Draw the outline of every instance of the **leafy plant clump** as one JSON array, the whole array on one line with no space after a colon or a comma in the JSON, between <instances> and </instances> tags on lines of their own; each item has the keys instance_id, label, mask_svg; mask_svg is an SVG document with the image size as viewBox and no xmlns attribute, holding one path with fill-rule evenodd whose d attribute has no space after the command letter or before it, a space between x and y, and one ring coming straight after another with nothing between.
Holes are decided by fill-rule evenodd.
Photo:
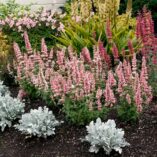
<instances>
[{"instance_id":1,"label":"leafy plant clump","mask_svg":"<svg viewBox=\"0 0 157 157\"><path fill-rule=\"evenodd\" d=\"M125 141L124 136L124 131L121 130L123 129L118 129L117 130L116 125L114 120L108 120L106 123L102 122L100 118L98 118L95 124L92 120L87 128L88 134L83 141L86 141L90 143L91 145L90 149L89 150L90 152L94 152L97 153L101 147L102 147L108 156L110 154L112 150L114 150L120 153L121 155L122 151L122 147L129 146L130 144Z\"/></svg>"},{"instance_id":2,"label":"leafy plant clump","mask_svg":"<svg viewBox=\"0 0 157 157\"><path fill-rule=\"evenodd\" d=\"M98 117L102 117L105 118L105 115L106 117L109 110L107 107L104 107L100 110L97 109L97 104L93 105L92 109L89 109L90 103L93 102L88 99L79 100L75 101L77 100L72 100L68 98L65 101L64 105L63 106L63 111L65 112L66 116L67 119L72 123L78 125L84 125L88 123L92 120L94 120Z\"/></svg>"},{"instance_id":3,"label":"leafy plant clump","mask_svg":"<svg viewBox=\"0 0 157 157\"><path fill-rule=\"evenodd\" d=\"M51 110L50 112L47 107L41 108L43 107L39 107L38 109L31 110L30 113L25 113L27 114L22 115L22 117L19 121L20 124L15 125L15 128L22 132L23 133L32 136L42 137L46 138L48 136L54 135L55 133L55 127L61 124L61 122L57 121Z\"/></svg>"},{"instance_id":4,"label":"leafy plant clump","mask_svg":"<svg viewBox=\"0 0 157 157\"><path fill-rule=\"evenodd\" d=\"M12 125L12 121L17 120L15 119L20 118L21 115L24 111L24 106L25 106L22 102L21 103L19 99L13 98L8 94L4 96L1 96L0 94L0 123L1 131L5 131L3 130L7 127L5 126L11 127Z\"/></svg>"},{"instance_id":5,"label":"leafy plant clump","mask_svg":"<svg viewBox=\"0 0 157 157\"><path fill-rule=\"evenodd\" d=\"M126 100L122 99L120 102L120 104L119 104L117 109L118 115L118 116L122 121L129 122L133 123L136 122L139 116L139 111L138 113L137 108L135 104L134 103L130 103L130 105Z\"/></svg>"}]
</instances>

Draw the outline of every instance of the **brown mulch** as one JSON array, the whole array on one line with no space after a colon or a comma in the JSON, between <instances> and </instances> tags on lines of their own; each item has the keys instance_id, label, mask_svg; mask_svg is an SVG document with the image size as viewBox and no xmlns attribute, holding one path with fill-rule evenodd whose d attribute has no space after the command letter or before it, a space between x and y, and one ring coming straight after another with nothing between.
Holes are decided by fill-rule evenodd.
<instances>
[{"instance_id":1,"label":"brown mulch","mask_svg":"<svg viewBox=\"0 0 157 157\"><path fill-rule=\"evenodd\" d=\"M79 127L68 124L68 122L64 122L61 126L56 129L56 135L47 139L31 138L33 139L25 139L25 136L13 128L8 128L4 133L0 132L0 157L107 157L103 151L96 155L88 152L89 144L81 142L80 138L82 138L86 135L86 131L85 127ZM122 127L125 131L125 135L127 142L131 143L130 147L124 148L121 157L157 157L157 106L156 104L157 100L154 100L153 102L141 116L138 123L133 125L129 124L125 124L119 121L114 114L109 117L116 119L117 127ZM46 104L40 100L32 100L26 99L26 113L32 108L38 108L38 106L43 106ZM13 96L17 96L17 88L11 88ZM57 110L55 114L58 119L63 119L63 115L59 115ZM121 156L113 152L112 157L119 157Z\"/></svg>"}]
</instances>

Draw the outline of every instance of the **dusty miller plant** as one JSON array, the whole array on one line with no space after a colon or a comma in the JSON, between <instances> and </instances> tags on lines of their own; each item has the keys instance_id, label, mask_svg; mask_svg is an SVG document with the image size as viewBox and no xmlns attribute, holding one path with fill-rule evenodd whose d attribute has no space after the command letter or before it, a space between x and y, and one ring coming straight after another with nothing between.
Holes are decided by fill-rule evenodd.
<instances>
[{"instance_id":1,"label":"dusty miller plant","mask_svg":"<svg viewBox=\"0 0 157 157\"><path fill-rule=\"evenodd\" d=\"M52 112L53 111L49 111L47 107L41 108L43 107L39 107L38 109L31 110L30 113L25 113L27 114L22 115L22 117L19 121L20 124L15 125L15 128L22 132L30 137L35 136L39 137L43 137L46 138L48 136L54 135L55 133L55 127L59 125L60 125L61 122L57 121L55 117Z\"/></svg>"},{"instance_id":2,"label":"dusty miller plant","mask_svg":"<svg viewBox=\"0 0 157 157\"><path fill-rule=\"evenodd\" d=\"M110 154L112 150L114 150L120 153L120 155L122 151L122 147L129 146L129 143L126 142L124 138L124 131L121 130L123 129L118 129L117 130L116 125L114 120L108 120L106 123L102 122L100 118L98 118L94 124L94 121L91 121L89 125L90 126L85 127L87 128L88 135L81 141L86 141L90 143L91 145L90 149L88 150L91 152L97 153L101 147L102 147L108 156Z\"/></svg>"},{"instance_id":3,"label":"dusty miller plant","mask_svg":"<svg viewBox=\"0 0 157 157\"><path fill-rule=\"evenodd\" d=\"M7 127L6 126L10 127L12 126L12 122L18 118L20 118L21 115L24 111L24 106L25 106L22 102L21 103L19 99L13 98L9 95L7 94L3 96L1 94L0 97L0 123L1 131L5 131L3 130Z\"/></svg>"},{"instance_id":4,"label":"dusty miller plant","mask_svg":"<svg viewBox=\"0 0 157 157\"><path fill-rule=\"evenodd\" d=\"M6 94L10 94L9 90L7 89L9 88L2 84L4 83L1 81L0 82L0 95L4 96Z\"/></svg>"}]
</instances>

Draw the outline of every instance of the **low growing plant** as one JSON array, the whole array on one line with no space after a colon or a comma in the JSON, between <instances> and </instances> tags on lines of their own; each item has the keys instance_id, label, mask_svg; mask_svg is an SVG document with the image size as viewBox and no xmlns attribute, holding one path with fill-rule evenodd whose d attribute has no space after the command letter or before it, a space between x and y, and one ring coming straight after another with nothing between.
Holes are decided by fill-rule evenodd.
<instances>
[{"instance_id":1,"label":"low growing plant","mask_svg":"<svg viewBox=\"0 0 157 157\"><path fill-rule=\"evenodd\" d=\"M5 86L1 80L0 82L0 95L3 96L10 93L8 89L9 88Z\"/></svg>"},{"instance_id":2,"label":"low growing plant","mask_svg":"<svg viewBox=\"0 0 157 157\"><path fill-rule=\"evenodd\" d=\"M4 130L7 126L10 127L12 126L12 122L17 119L20 118L20 117L24 111L24 106L25 106L22 102L21 103L19 99L13 98L9 95L8 94L4 96L0 96L0 123L1 131L5 131Z\"/></svg>"},{"instance_id":3,"label":"low growing plant","mask_svg":"<svg viewBox=\"0 0 157 157\"><path fill-rule=\"evenodd\" d=\"M109 110L107 107L102 107L102 109L98 110L96 101L94 106L94 102L89 99L91 98L85 98L82 100L74 100L67 98L66 99L63 106L63 111L65 112L67 120L74 124L79 125L84 125L90 122L91 121L96 119L97 117L106 118L107 114Z\"/></svg>"},{"instance_id":4,"label":"low growing plant","mask_svg":"<svg viewBox=\"0 0 157 157\"><path fill-rule=\"evenodd\" d=\"M91 144L91 146L89 150L91 152L98 153L99 149L102 147L108 156L110 154L112 150L114 150L121 154L122 152L122 148L126 146L127 146L131 145L125 141L124 136L124 131L121 130L123 129L118 129L117 130L116 125L114 120L108 120L106 123L102 122L100 118L98 118L95 124L94 121L90 122L89 126L86 127L87 129L88 134L83 141L85 141Z\"/></svg>"},{"instance_id":5,"label":"low growing plant","mask_svg":"<svg viewBox=\"0 0 157 157\"><path fill-rule=\"evenodd\" d=\"M50 112L49 109L47 107L41 108L43 107L39 107L38 109L31 110L30 113L27 113L23 114L21 119L19 120L19 124L15 125L15 128L22 132L22 133L27 135L31 137L32 136L42 137L46 138L48 136L54 135L55 133L55 127L61 124L61 122L57 121L51 110Z\"/></svg>"},{"instance_id":6,"label":"low growing plant","mask_svg":"<svg viewBox=\"0 0 157 157\"><path fill-rule=\"evenodd\" d=\"M139 113L138 113L136 105L134 103L130 103L130 104L125 100L127 99L121 99L119 102L117 109L118 115L118 116L122 121L129 122L136 122L139 116Z\"/></svg>"}]
</instances>

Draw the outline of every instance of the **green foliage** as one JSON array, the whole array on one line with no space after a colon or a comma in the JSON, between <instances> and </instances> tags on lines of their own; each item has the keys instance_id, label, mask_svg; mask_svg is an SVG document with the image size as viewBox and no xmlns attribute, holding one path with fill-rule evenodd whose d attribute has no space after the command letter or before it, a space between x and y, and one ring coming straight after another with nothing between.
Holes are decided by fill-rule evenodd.
<instances>
[{"instance_id":1,"label":"green foliage","mask_svg":"<svg viewBox=\"0 0 157 157\"><path fill-rule=\"evenodd\" d=\"M105 31L104 27L104 23L101 23L101 21L97 22L99 21L95 19L90 20L88 23L82 25L74 21L69 19L68 22L70 25L69 27L65 27L65 32L62 33L61 36L56 38L61 44L67 47L70 45L76 50L77 50L78 53L82 51L82 48L87 47L91 52L93 48L93 45L96 45L98 40L100 39L104 41L106 41Z\"/></svg>"},{"instance_id":2,"label":"green foliage","mask_svg":"<svg viewBox=\"0 0 157 157\"><path fill-rule=\"evenodd\" d=\"M67 97L63 106L63 110L66 115L67 120L74 124L79 125L84 125L88 123L92 120L94 120L99 117L104 118L107 116L108 109L104 107L101 111L98 111L98 109L94 109L91 111L89 110L87 102L89 101L87 99L75 101L71 99L68 98Z\"/></svg>"},{"instance_id":3,"label":"green foliage","mask_svg":"<svg viewBox=\"0 0 157 157\"><path fill-rule=\"evenodd\" d=\"M56 42L55 38L52 38L51 34L55 34L56 32L56 30L52 30L50 27L46 27L46 28L45 30L45 26L43 23L41 26L37 26L33 28L28 30L27 32L29 36L30 42L32 46L33 49L40 50L41 48L41 39L44 38L45 38L45 41L49 49L50 48L51 48L53 44L54 46ZM25 51L25 44L23 38L22 33L9 28L10 27L4 27L3 30L4 34L6 34L10 45L12 45L12 44L14 41L19 44L20 47L22 51Z\"/></svg>"},{"instance_id":4,"label":"green foliage","mask_svg":"<svg viewBox=\"0 0 157 157\"><path fill-rule=\"evenodd\" d=\"M23 91L27 91L26 92L31 98L32 99L36 99L40 97L41 95L41 94L38 89L35 88L35 86L31 84L24 80L20 82L20 86L25 90Z\"/></svg>"},{"instance_id":5,"label":"green foliage","mask_svg":"<svg viewBox=\"0 0 157 157\"><path fill-rule=\"evenodd\" d=\"M157 0L133 0L132 13L133 16L137 16L137 13L142 10L142 9L144 5L150 10L151 10L153 17L153 18L157 18L157 11L156 13L157 5ZM123 0L122 2L121 0L120 11L118 12L123 13L125 12L125 8L127 1L127 0Z\"/></svg>"},{"instance_id":6,"label":"green foliage","mask_svg":"<svg viewBox=\"0 0 157 157\"><path fill-rule=\"evenodd\" d=\"M130 11L131 6L129 6L129 12L128 10L125 14L119 15L118 14L114 9L113 11L112 3L107 4L109 3L100 2L99 6L103 5L106 8L111 8L103 12L99 7L99 11L95 12L95 14L89 15L90 16L85 18L82 16L86 16L85 12L87 12L81 8L85 7L83 2L78 3L78 4L74 1L71 5L71 9L67 16L62 20L62 21L65 26L64 30L61 34L61 36L55 38L59 41L59 46L62 45L66 46L66 47L70 45L75 49L77 53L81 52L82 48L87 47L92 53L93 47L93 45L97 45L99 41L102 41L107 50L108 54L112 54L112 50L113 44L114 43L117 45L120 55L122 55L122 50L125 49L126 51L126 55L131 55L129 54L128 45L128 40L131 40L134 46L135 50L137 50L138 49L140 45L136 38L135 32L136 20L130 16ZM110 20L110 27L112 34L112 38L111 40L107 39L106 31L107 27L107 23L106 22L107 20L110 16L110 9L111 9L113 13L112 13L114 17ZM89 9L93 6L91 6L87 9ZM116 11L117 10L119 6L118 6L117 7ZM91 5L91 1L90 4L88 5ZM93 54L90 55L93 56Z\"/></svg>"},{"instance_id":7,"label":"green foliage","mask_svg":"<svg viewBox=\"0 0 157 157\"><path fill-rule=\"evenodd\" d=\"M45 102L46 102L46 103L48 106L54 108L52 107L56 107L59 106L55 104L57 104L57 100L55 100L51 98L51 91L45 91L38 89L33 85L27 81L24 80L20 82L20 85L29 96L30 98L34 100L40 98Z\"/></svg>"},{"instance_id":8,"label":"green foliage","mask_svg":"<svg viewBox=\"0 0 157 157\"><path fill-rule=\"evenodd\" d=\"M32 12L31 11L31 4L29 5L24 5L16 3L15 0L9 0L6 4L1 2L0 7L1 12L0 16L1 22L2 32L6 35L10 46L14 41L18 43L22 50L25 50L25 46L23 38L23 31L27 31L30 38L30 42L32 43L32 48L35 49L40 50L40 42L42 38L45 38L46 43L48 46L48 48L51 48L53 44L54 46L56 42L56 40L52 38L51 34L57 36L57 28L59 27L59 23L56 22L58 17L58 14L54 14L51 12L42 8L36 11Z\"/></svg>"},{"instance_id":9,"label":"green foliage","mask_svg":"<svg viewBox=\"0 0 157 157\"><path fill-rule=\"evenodd\" d=\"M151 64L149 68L150 68L149 71L149 83L151 86L153 91L153 95L156 96L157 96L157 71L156 73L157 69L157 65L153 64Z\"/></svg>"},{"instance_id":10,"label":"green foliage","mask_svg":"<svg viewBox=\"0 0 157 157\"><path fill-rule=\"evenodd\" d=\"M9 0L5 3L0 3L0 19L4 18L9 15L13 15L18 16L19 13L23 13L23 15L26 11L30 11L31 4L29 5L22 5L15 2L15 0Z\"/></svg>"},{"instance_id":11,"label":"green foliage","mask_svg":"<svg viewBox=\"0 0 157 157\"><path fill-rule=\"evenodd\" d=\"M129 122L136 122L138 118L139 114L137 111L136 105L133 103L129 104L125 99L121 99L119 102L118 107L117 105L117 110L118 116L122 121Z\"/></svg>"}]
</instances>

